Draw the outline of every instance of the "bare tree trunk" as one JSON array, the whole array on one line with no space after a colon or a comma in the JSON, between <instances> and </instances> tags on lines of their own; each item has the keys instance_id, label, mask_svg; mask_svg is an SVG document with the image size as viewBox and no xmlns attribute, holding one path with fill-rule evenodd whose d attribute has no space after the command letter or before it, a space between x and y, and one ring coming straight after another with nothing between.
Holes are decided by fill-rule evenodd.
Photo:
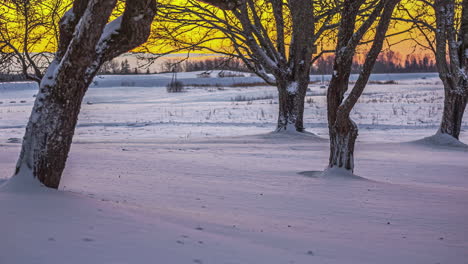
<instances>
[{"instance_id":1,"label":"bare tree trunk","mask_svg":"<svg viewBox=\"0 0 468 264\"><path fill-rule=\"evenodd\" d=\"M338 35L338 40L334 65L334 73L330 82L327 94L327 112L330 141L330 145L329 168L342 168L353 172L354 168L354 148L358 133L358 126L350 119L350 113L365 88L375 62L382 48L389 25L392 13L399 0L384 0L378 1L372 9L372 13L363 20L360 26L356 30L356 26L358 19L359 9L362 8L365 1L356 1L351 0L345 1L342 13L342 17ZM345 99L345 94L348 89L349 81L352 65L352 60L358 45L365 34L378 17L379 17L375 36L357 80L348 96Z\"/></svg>"},{"instance_id":2,"label":"bare tree trunk","mask_svg":"<svg viewBox=\"0 0 468 264\"><path fill-rule=\"evenodd\" d=\"M73 7L62 19L60 27L61 31L59 49L54 60L49 67L39 86L39 91L28 123L14 177L34 177L48 187L53 188L58 188L70 148L82 101L87 89L103 62L121 54L143 43L148 37L151 23L155 14L156 9L154 0L137 0L126 6L122 16L107 24L108 19L116 4L115 0L100 1L96 0L75 0Z\"/></svg>"},{"instance_id":3,"label":"bare tree trunk","mask_svg":"<svg viewBox=\"0 0 468 264\"><path fill-rule=\"evenodd\" d=\"M36 100L31 117L28 123L23 141L22 150L18 162L15 174L19 174L21 169L26 169L24 166L28 169L32 169L35 176L45 185L52 188L58 188L70 148L81 105L82 99L90 83L89 79L84 81L84 71L79 74L73 70L65 74L59 79L56 80L54 86L49 86L41 84L41 90ZM46 75L46 78L53 77L50 75ZM59 91L69 91L62 93Z\"/></svg>"},{"instance_id":4,"label":"bare tree trunk","mask_svg":"<svg viewBox=\"0 0 468 264\"><path fill-rule=\"evenodd\" d=\"M443 83L445 93L443 114L441 124L438 133L447 134L458 140L462 124L462 120L468 99L468 71L467 67L468 63L468 0L462 0L462 15L459 23L456 19L455 1L441 0L436 0L433 7L435 11L436 23L435 35L436 47L435 52L437 69L438 67L439 76ZM457 23L461 24L457 30Z\"/></svg>"},{"instance_id":5,"label":"bare tree trunk","mask_svg":"<svg viewBox=\"0 0 468 264\"><path fill-rule=\"evenodd\" d=\"M354 168L354 147L356 139L358 135L358 126L350 119L349 114L338 111L344 96L344 91L347 91L349 72L342 78L335 76L331 80L327 95L328 117L329 129L330 145L329 168L339 167L340 168L344 168L353 172Z\"/></svg>"},{"instance_id":6,"label":"bare tree trunk","mask_svg":"<svg viewBox=\"0 0 468 264\"><path fill-rule=\"evenodd\" d=\"M447 134L455 138L455 139L459 139L460 132L464 113L467 103L468 97L462 93L458 93L453 91L448 88L445 88L446 92L445 94L443 115L439 131L438 133ZM463 89L458 89L461 91Z\"/></svg>"},{"instance_id":7,"label":"bare tree trunk","mask_svg":"<svg viewBox=\"0 0 468 264\"><path fill-rule=\"evenodd\" d=\"M277 81L278 85L279 103L279 109L278 122L276 132L287 131L291 131L304 132L303 116L304 114L304 103L306 91L308 84L308 80L299 82L293 81L287 81L283 80L281 81Z\"/></svg>"},{"instance_id":8,"label":"bare tree trunk","mask_svg":"<svg viewBox=\"0 0 468 264\"><path fill-rule=\"evenodd\" d=\"M331 126L329 130L330 136L330 148L329 167L331 168L336 167L343 168L352 172L354 168L354 148L356 139L358 135L358 128L356 124L348 117L347 118L338 122Z\"/></svg>"},{"instance_id":9,"label":"bare tree trunk","mask_svg":"<svg viewBox=\"0 0 468 264\"><path fill-rule=\"evenodd\" d=\"M284 70L281 66L277 72L276 77L279 94L279 114L277 127L276 131L291 131L304 132L303 115L304 117L304 102L307 89L310 79L309 75L314 47L315 19L313 7L313 2L308 0L297 0L295 1L289 1L289 5L293 22L292 39L289 49L289 62L284 64L289 66L289 70L290 74L284 74ZM274 1L273 4L275 5L281 5L281 1ZM284 50L283 44L279 50ZM281 28L285 25L277 25ZM277 31L285 31L283 28ZM281 11L275 10L279 13Z\"/></svg>"},{"instance_id":10,"label":"bare tree trunk","mask_svg":"<svg viewBox=\"0 0 468 264\"><path fill-rule=\"evenodd\" d=\"M60 45L62 49L57 52L57 57L49 67L39 86L39 91L27 126L19 159L16 168L15 175L23 175L22 170L31 171L34 177L47 186L53 188L58 188L70 147L82 99L89 84L86 80L87 69L92 63L96 55L95 48L109 16L116 2L110 2L98 7L98 4L85 1L77 1L81 8L65 15L62 24L63 34ZM65 39L72 35L67 30L73 30L82 18L82 32L77 32L76 38ZM83 17L86 7L103 15L98 18L88 15ZM64 49L71 45L69 53ZM71 16L71 21L65 21ZM95 24L92 28L90 23ZM83 36L86 31L87 37ZM63 28L69 26L71 28Z\"/></svg>"}]
</instances>

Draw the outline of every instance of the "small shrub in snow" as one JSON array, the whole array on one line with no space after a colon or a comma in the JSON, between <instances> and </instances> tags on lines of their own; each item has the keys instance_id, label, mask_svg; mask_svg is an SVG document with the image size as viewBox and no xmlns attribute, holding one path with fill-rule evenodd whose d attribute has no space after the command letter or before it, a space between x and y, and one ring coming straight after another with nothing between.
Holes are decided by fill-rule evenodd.
<instances>
[{"instance_id":1,"label":"small shrub in snow","mask_svg":"<svg viewBox=\"0 0 468 264\"><path fill-rule=\"evenodd\" d=\"M180 81L172 81L166 86L167 92L171 93L182 92L184 88L184 86L182 82Z\"/></svg>"},{"instance_id":2,"label":"small shrub in snow","mask_svg":"<svg viewBox=\"0 0 468 264\"><path fill-rule=\"evenodd\" d=\"M199 74L197 74L198 79L199 78L210 78L211 76L212 75L208 72L203 72Z\"/></svg>"}]
</instances>

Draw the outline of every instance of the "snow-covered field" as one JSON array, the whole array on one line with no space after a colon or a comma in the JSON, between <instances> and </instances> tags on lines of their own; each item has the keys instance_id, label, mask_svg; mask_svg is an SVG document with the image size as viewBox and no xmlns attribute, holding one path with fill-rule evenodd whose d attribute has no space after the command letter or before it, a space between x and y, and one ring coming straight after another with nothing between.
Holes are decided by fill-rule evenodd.
<instances>
[{"instance_id":1,"label":"snow-covered field","mask_svg":"<svg viewBox=\"0 0 468 264\"><path fill-rule=\"evenodd\" d=\"M97 77L95 82L99 86L92 86L85 97L75 138L75 142L90 141L112 141L167 138L185 140L193 138L224 136L249 135L272 131L276 125L278 108L276 88L268 86L245 87L241 86L234 87L230 85L242 83L257 83L261 80L256 77L234 78L196 78L196 73L181 73L178 78L188 86L185 93L167 93L164 86L171 80L172 74L129 76L111 76ZM396 80L399 84L370 84L352 114L354 119L360 126L360 140L389 142L413 140L435 133L441 116L443 97L443 89L435 74L381 74L374 76L373 80L385 81ZM33 103L36 87L32 84L5 84L0 84L0 142L4 142L10 138L21 138ZM327 137L325 88L320 84L311 84L308 93L304 121L308 130L322 136ZM463 129L468 128L468 119L464 120ZM206 84L215 85L211 87L193 86ZM467 136L464 130L461 135L463 141ZM311 80L320 79L320 76L313 76Z\"/></svg>"},{"instance_id":2,"label":"snow-covered field","mask_svg":"<svg viewBox=\"0 0 468 264\"><path fill-rule=\"evenodd\" d=\"M408 142L434 134L441 116L443 90L435 74L392 75L375 75L374 80L396 80L398 84L370 84L352 114L361 129L356 149L356 174L364 178L317 177L315 171L323 170L327 162L325 89L320 88L321 84L312 84L307 98L305 120L307 130L319 135L272 134L277 116L276 88L264 86L247 87L230 84L259 82L255 77L237 78L195 78L195 73L179 74L179 79L187 84L214 84L213 87L189 86L184 93L168 94L163 86L171 79L171 74L136 76L108 76L96 79L96 85L88 90L60 191L42 189L38 191L18 190L12 186L0 187L0 263L294 263L466 263L468 256L468 149L464 147L436 146L427 142ZM20 148L18 141L22 136L34 99L35 86L27 84L0 84L0 183L12 174ZM468 121L464 122L461 140L468 143Z\"/></svg>"}]
</instances>

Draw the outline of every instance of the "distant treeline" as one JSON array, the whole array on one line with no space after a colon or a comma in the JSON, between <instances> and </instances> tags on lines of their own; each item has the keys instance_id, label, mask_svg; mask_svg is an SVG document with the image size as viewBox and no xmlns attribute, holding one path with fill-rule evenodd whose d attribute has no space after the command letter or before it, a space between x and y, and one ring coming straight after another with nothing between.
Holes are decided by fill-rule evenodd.
<instances>
[{"instance_id":1,"label":"distant treeline","mask_svg":"<svg viewBox=\"0 0 468 264\"><path fill-rule=\"evenodd\" d=\"M392 51L388 51L380 54L374 66L373 73L395 73L418 72L436 72L437 70L433 59L428 55L421 56L413 55L407 56L403 62L401 55ZM161 72L170 72L174 70L178 72L200 71L223 70L250 72L250 71L241 60L235 59L228 59L220 57L216 58L193 60L186 60L182 61L178 60L166 60L161 66ZM311 74L332 74L333 70L332 68L334 59L333 55L323 56L317 60L311 70ZM352 73L359 73L362 67L359 58L354 61L352 68Z\"/></svg>"},{"instance_id":2,"label":"distant treeline","mask_svg":"<svg viewBox=\"0 0 468 264\"><path fill-rule=\"evenodd\" d=\"M392 51L387 51L380 54L375 64L372 73L397 73L420 72L436 72L437 69L433 59L428 55L421 56L411 55L407 56L404 61L399 54ZM332 74L334 57L332 54L328 56L323 56L317 60L314 66L311 70L311 73L316 74ZM352 68L352 73L359 73L363 65L358 60L354 60Z\"/></svg>"},{"instance_id":3,"label":"distant treeline","mask_svg":"<svg viewBox=\"0 0 468 264\"><path fill-rule=\"evenodd\" d=\"M26 79L24 75L20 74L8 74L0 73L0 82L11 82L22 81L26 81Z\"/></svg>"},{"instance_id":4,"label":"distant treeline","mask_svg":"<svg viewBox=\"0 0 468 264\"><path fill-rule=\"evenodd\" d=\"M241 60L232 58L216 57L214 58L203 59L183 60L167 60L162 63L161 68L161 72L170 72L174 71L181 72L202 71L221 70L236 71L249 72L249 70Z\"/></svg>"},{"instance_id":5,"label":"distant treeline","mask_svg":"<svg viewBox=\"0 0 468 264\"><path fill-rule=\"evenodd\" d=\"M118 75L127 74L150 74L149 68L143 69L136 67L131 68L130 64L127 59L124 60L120 62L120 63L114 60L108 61L103 64L100 69L98 73L99 75L120 74Z\"/></svg>"},{"instance_id":6,"label":"distant treeline","mask_svg":"<svg viewBox=\"0 0 468 264\"><path fill-rule=\"evenodd\" d=\"M216 58L184 60L172 59L167 59L162 62L160 68L160 72L174 72L172 71L180 72L203 71L220 70L224 70L248 72L248 69L243 62L237 59L218 57L214 57ZM135 67L131 67L127 59L120 62L120 63L114 60L104 63L101 67L99 74L150 74L149 68L143 69Z\"/></svg>"}]
</instances>

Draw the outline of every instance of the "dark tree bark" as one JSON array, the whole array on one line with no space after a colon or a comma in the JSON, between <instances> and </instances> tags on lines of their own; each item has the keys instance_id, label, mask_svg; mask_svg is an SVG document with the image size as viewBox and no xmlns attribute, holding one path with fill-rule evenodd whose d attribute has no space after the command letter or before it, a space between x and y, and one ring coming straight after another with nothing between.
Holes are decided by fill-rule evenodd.
<instances>
[{"instance_id":1,"label":"dark tree bark","mask_svg":"<svg viewBox=\"0 0 468 264\"><path fill-rule=\"evenodd\" d=\"M460 134L463 117L466 107L468 99L466 95L454 92L451 92L451 89L445 88L446 91L444 101L444 106L441 124L440 127L439 132L443 134L447 134L458 140Z\"/></svg>"},{"instance_id":2,"label":"dark tree bark","mask_svg":"<svg viewBox=\"0 0 468 264\"><path fill-rule=\"evenodd\" d=\"M303 118L304 108L304 102L307 88L308 84L308 80L300 82L284 80L277 81L278 92L279 98L279 109L278 122L276 132L287 131L291 131L304 132Z\"/></svg>"},{"instance_id":3,"label":"dark tree bark","mask_svg":"<svg viewBox=\"0 0 468 264\"><path fill-rule=\"evenodd\" d=\"M291 130L290 131L304 132L303 116L304 114L304 102L307 89L310 79L309 75L314 47L315 19L313 7L311 1L289 1L289 7L291 11L293 28L292 39L289 51L290 53L289 62L282 63L289 66L284 69L290 69L286 75L283 67L274 72L275 77L279 94L279 114L277 127L277 131ZM278 48L282 53L285 46L279 46ZM277 9L281 8L280 3L276 0ZM284 27L280 22L278 26ZM280 31L284 31L283 27Z\"/></svg>"},{"instance_id":4,"label":"dark tree bark","mask_svg":"<svg viewBox=\"0 0 468 264\"><path fill-rule=\"evenodd\" d=\"M443 83L445 92L444 106L441 124L438 132L444 134L449 135L458 140L461 128L463 116L465 111L468 99L468 0L463 0L462 5L462 14L459 28L457 30L456 15L456 5L454 0L435 0L434 6L436 17L436 22L435 37L436 43L435 48L436 60L439 76Z\"/></svg>"},{"instance_id":5,"label":"dark tree bark","mask_svg":"<svg viewBox=\"0 0 468 264\"><path fill-rule=\"evenodd\" d=\"M352 109L357 102L365 87L379 53L380 53L395 5L400 1L398 0L381 0L376 2L372 9L371 14L367 16L361 24L356 30L356 25L358 20L359 10L364 7L366 1L362 0L355 1L349 0L344 2L341 16L342 18L338 34L338 39L334 64L334 73L330 82L327 93L327 109L330 140L330 147L329 168L343 168L352 172L354 169L354 148L356 139L358 135L358 126L350 119L350 113ZM372 45L366 57L363 67L355 84L348 96L345 99L345 94L348 88L353 58L357 47L365 34L374 23L379 16L379 19Z\"/></svg>"},{"instance_id":6,"label":"dark tree bark","mask_svg":"<svg viewBox=\"0 0 468 264\"><path fill-rule=\"evenodd\" d=\"M72 8L63 17L60 24L60 32L59 49L54 60L49 67L39 86L39 91L28 123L14 177L34 177L48 187L53 188L58 188L71 145L83 97L93 78L103 63L145 42L149 34L151 23L156 11L156 4L154 0L135 0L126 6L123 15L112 22L108 23L110 15L116 4L116 0L75 0Z\"/></svg>"}]
</instances>

